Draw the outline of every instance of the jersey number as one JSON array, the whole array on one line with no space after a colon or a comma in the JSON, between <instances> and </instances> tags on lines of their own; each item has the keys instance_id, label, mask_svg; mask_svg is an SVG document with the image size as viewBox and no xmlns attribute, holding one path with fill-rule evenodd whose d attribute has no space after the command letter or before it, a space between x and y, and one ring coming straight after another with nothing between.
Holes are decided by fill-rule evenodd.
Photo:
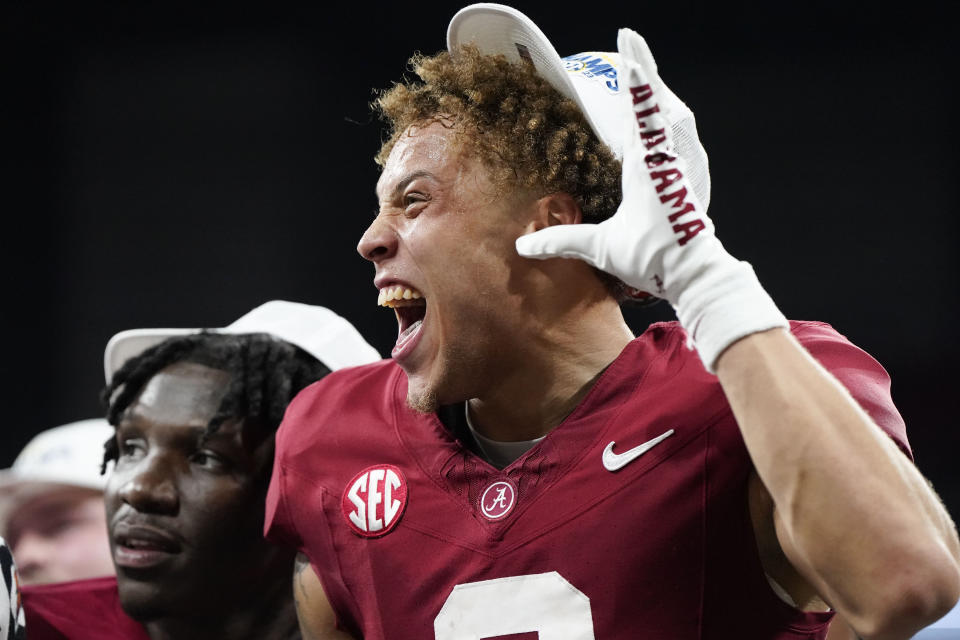
<instances>
[{"instance_id":1,"label":"jersey number","mask_svg":"<svg viewBox=\"0 0 960 640\"><path fill-rule=\"evenodd\" d=\"M589 598L554 571L540 574L524 575L462 584L455 586L435 620L435 640L476 640L521 633L537 632L539 640L594 640L592 616Z\"/></svg>"}]
</instances>

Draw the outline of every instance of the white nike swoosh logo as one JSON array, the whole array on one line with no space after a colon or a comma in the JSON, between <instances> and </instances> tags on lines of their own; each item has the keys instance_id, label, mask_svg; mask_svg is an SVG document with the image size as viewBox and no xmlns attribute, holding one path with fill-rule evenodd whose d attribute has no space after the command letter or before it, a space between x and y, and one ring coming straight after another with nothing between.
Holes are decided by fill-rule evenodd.
<instances>
[{"instance_id":1,"label":"white nike swoosh logo","mask_svg":"<svg viewBox=\"0 0 960 640\"><path fill-rule=\"evenodd\" d=\"M603 466L609 471L613 472L619 470L645 453L674 433L674 429L670 429L664 433L644 443L621 454L617 454L612 451L616 442L612 441L606 446L603 452L602 457Z\"/></svg>"}]
</instances>

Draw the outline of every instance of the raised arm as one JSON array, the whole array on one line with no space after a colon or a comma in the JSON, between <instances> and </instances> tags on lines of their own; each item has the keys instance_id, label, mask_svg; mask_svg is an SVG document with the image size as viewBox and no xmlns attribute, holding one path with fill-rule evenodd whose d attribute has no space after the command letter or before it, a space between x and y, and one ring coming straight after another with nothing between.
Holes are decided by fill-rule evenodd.
<instances>
[{"instance_id":1,"label":"raised arm","mask_svg":"<svg viewBox=\"0 0 960 640\"><path fill-rule=\"evenodd\" d=\"M618 44L632 103L630 126L635 127L623 146L623 201L613 217L597 225L557 225L517 239L517 252L529 258L576 257L614 275L631 286L669 300L707 369L719 376L762 484L757 495L768 495L769 527L755 515L755 527L776 532L772 550L782 554L817 594L845 616L865 638L909 638L914 631L947 612L960 595L960 556L954 525L932 489L916 469L844 389L786 330L788 323L758 281L751 266L729 255L714 234L714 228L688 174L686 162L674 143L671 123L686 106L663 84L645 40L628 29L620 29Z\"/></svg>"},{"instance_id":2,"label":"raised arm","mask_svg":"<svg viewBox=\"0 0 960 640\"><path fill-rule=\"evenodd\" d=\"M303 640L353 640L352 636L336 628L336 617L323 589L321 582L312 568L306 556L301 553L296 556L293 580L295 604L301 632Z\"/></svg>"},{"instance_id":3,"label":"raised arm","mask_svg":"<svg viewBox=\"0 0 960 640\"><path fill-rule=\"evenodd\" d=\"M960 545L954 525L937 496L910 461L850 396L848 392L786 330L776 329L747 336L726 349L717 361L717 375L729 401L760 479L773 498L777 538L785 555L825 600L841 613L863 638L909 638L914 632L945 614L960 596Z\"/></svg>"}]
</instances>

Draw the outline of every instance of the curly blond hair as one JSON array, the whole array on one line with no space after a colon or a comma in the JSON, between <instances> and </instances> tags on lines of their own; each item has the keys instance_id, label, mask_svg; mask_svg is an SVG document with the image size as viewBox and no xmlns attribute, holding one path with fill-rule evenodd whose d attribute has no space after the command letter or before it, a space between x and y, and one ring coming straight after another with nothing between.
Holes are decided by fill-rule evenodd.
<instances>
[{"instance_id":1,"label":"curly blond hair","mask_svg":"<svg viewBox=\"0 0 960 640\"><path fill-rule=\"evenodd\" d=\"M475 47L466 46L452 55L446 51L430 57L415 53L408 63L421 81L405 80L380 93L373 106L388 126L388 136L375 159L382 167L393 147L407 127L433 121L452 122L461 142L476 154L490 173L492 181L502 193L512 187L524 188L542 195L562 191L574 196L581 208L585 222L599 222L613 215L621 199L620 163L594 133L575 103L562 96L527 63L509 63L504 56L481 55Z\"/></svg>"}]
</instances>

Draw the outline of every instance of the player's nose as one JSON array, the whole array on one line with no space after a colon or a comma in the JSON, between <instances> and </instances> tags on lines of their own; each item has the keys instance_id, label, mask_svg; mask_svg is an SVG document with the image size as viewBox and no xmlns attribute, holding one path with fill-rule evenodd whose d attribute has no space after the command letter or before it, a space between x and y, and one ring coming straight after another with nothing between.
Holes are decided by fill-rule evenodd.
<instances>
[{"instance_id":1,"label":"player's nose","mask_svg":"<svg viewBox=\"0 0 960 640\"><path fill-rule=\"evenodd\" d=\"M161 456L148 456L134 473L120 487L119 494L122 500L139 512L169 515L176 515L179 507L179 497L172 470L164 462Z\"/></svg>"},{"instance_id":2,"label":"player's nose","mask_svg":"<svg viewBox=\"0 0 960 640\"><path fill-rule=\"evenodd\" d=\"M366 259L376 263L395 255L398 247L398 238L396 232L380 214L371 224L364 233L357 246L358 253Z\"/></svg>"},{"instance_id":3,"label":"player's nose","mask_svg":"<svg viewBox=\"0 0 960 640\"><path fill-rule=\"evenodd\" d=\"M31 531L27 531L20 535L11 550L16 562L20 579L23 584L36 584L44 581L45 567L52 555L51 541L43 536Z\"/></svg>"}]
</instances>

